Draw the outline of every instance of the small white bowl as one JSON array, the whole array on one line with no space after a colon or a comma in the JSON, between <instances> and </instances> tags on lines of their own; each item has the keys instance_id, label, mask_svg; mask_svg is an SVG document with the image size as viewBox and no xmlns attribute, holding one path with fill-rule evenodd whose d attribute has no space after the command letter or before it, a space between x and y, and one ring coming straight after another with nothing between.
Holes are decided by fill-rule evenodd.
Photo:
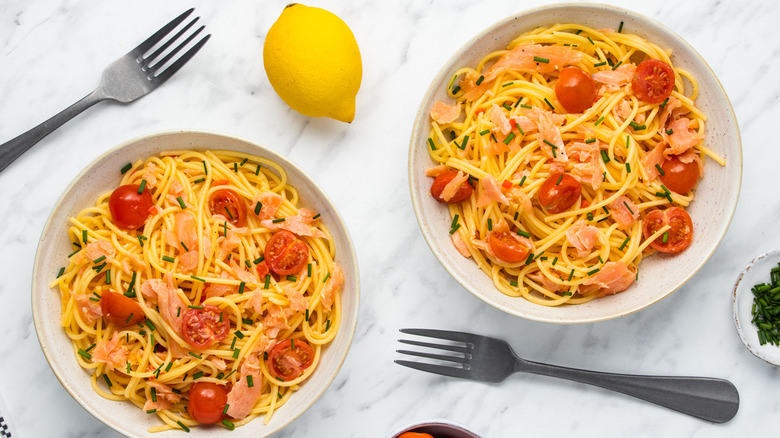
<instances>
[{"instance_id":1,"label":"small white bowl","mask_svg":"<svg viewBox=\"0 0 780 438\"><path fill-rule=\"evenodd\" d=\"M435 438L481 438L479 435L458 424L445 420L430 420L405 427L389 435L388 438L396 438L404 432L412 432L427 433L431 435Z\"/></svg>"},{"instance_id":2,"label":"small white bowl","mask_svg":"<svg viewBox=\"0 0 780 438\"><path fill-rule=\"evenodd\" d=\"M753 259L739 275L734 286L732 297L733 316L739 336L751 353L770 364L780 367L780 346L767 343L762 346L759 341L758 329L752 322L752 308L754 300L752 289L757 283L770 283L770 270L780 264L780 249L768 252Z\"/></svg>"},{"instance_id":3,"label":"small white bowl","mask_svg":"<svg viewBox=\"0 0 780 438\"><path fill-rule=\"evenodd\" d=\"M71 245L67 236L68 219L87 206L93 205L99 195L118 185L121 176L119 170L124 164L149 157L165 150L181 149L200 150L231 150L255 155L273 160L286 170L289 183L298 190L301 205L319 212L332 234L337 251L335 260L344 271L345 283L342 293L342 319L338 334L332 343L324 348L318 368L285 405L275 413L267 426L260 417L233 431L220 427L193 427L191 435L207 437L223 436L262 438L276 433L303 413L323 394L335 377L345 358L352 341L357 321L359 297L359 279L356 255L346 227L335 207L318 186L300 169L284 157L264 147L244 139L211 133L188 131L176 131L154 134L131 140L105 153L85 168L65 190L55 205L41 235L34 264L32 287L32 306L35 328L44 354L57 378L74 399L95 417L122 434L135 437L152 437L181 436L182 431L176 430L151 434L146 429L163 424L157 416L149 415L129 402L110 401L98 395L91 387L89 374L78 365L70 341L61 326L61 306L59 292L48 287L71 250Z\"/></svg>"},{"instance_id":4,"label":"small white bowl","mask_svg":"<svg viewBox=\"0 0 780 438\"><path fill-rule=\"evenodd\" d=\"M445 269L467 290L485 302L505 312L528 319L557 323L582 323L606 320L630 314L661 300L679 288L705 264L723 238L735 210L740 190L742 169L742 148L737 121L727 95L713 72L701 56L679 36L658 22L633 12L613 6L593 4L561 4L534 9L508 18L490 27L469 41L449 59L433 81L422 101L413 127L409 157L409 174L411 195L418 223L428 244ZM431 179L425 175L425 170L434 164L428 153L427 138L430 127L429 112L435 101L453 102L446 94L446 87L454 72L462 66L474 66L484 56L492 51L504 49L516 37L535 28L560 23L579 23L595 28L616 28L623 21L625 31L641 36L673 52L671 57L675 64L687 70L698 79L700 92L695 104L708 117L706 139L707 146L728 161L724 168L708 159L704 176L697 187L695 200L687 209L694 222L694 241L684 252L675 255L655 254L642 261L637 282L624 292L578 305L548 307L536 304L519 297L503 295L494 285L491 278L481 271L473 260L462 257L453 246L448 232L452 220L447 207L434 200L430 193Z\"/></svg>"}]
</instances>

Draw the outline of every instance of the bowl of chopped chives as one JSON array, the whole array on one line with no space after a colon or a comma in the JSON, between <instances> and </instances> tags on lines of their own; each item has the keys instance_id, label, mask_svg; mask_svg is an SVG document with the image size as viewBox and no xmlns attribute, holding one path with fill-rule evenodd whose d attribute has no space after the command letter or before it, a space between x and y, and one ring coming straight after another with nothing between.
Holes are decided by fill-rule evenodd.
<instances>
[{"instance_id":1,"label":"bowl of chopped chives","mask_svg":"<svg viewBox=\"0 0 780 438\"><path fill-rule=\"evenodd\" d=\"M762 254L751 261L738 277L733 290L732 300L733 308L733 316L739 336L752 354L770 364L780 367L780 249Z\"/></svg>"}]
</instances>

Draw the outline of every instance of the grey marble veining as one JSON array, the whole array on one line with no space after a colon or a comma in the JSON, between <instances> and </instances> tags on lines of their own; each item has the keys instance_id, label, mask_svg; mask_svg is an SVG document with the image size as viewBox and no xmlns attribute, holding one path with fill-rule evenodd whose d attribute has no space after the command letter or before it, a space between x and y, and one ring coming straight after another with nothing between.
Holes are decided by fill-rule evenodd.
<instances>
[{"instance_id":1,"label":"grey marble veining","mask_svg":"<svg viewBox=\"0 0 780 438\"><path fill-rule=\"evenodd\" d=\"M124 141L147 133L175 129L210 130L248 138L286 155L312 176L336 204L351 231L361 270L361 310L354 343L340 373L324 396L278 436L379 437L410 423L439 417L464 424L486 437L546 436L617 437L728 437L752 434L776 435L780 400L775 389L779 371L752 356L741 344L731 320L730 291L738 273L752 257L780 246L776 220L780 213L776 168L780 155L774 130L780 117L780 82L775 78L780 65L780 3L694 0L674 3L637 0L604 0L656 19L684 37L709 62L732 101L741 129L744 159L742 194L730 229L712 258L686 286L650 308L622 318L593 324L565 326L540 323L509 316L479 301L456 283L438 263L421 236L409 199L407 157L411 126L428 84L451 54L475 34L508 15L548 3L540 0L319 1L306 4L328 8L346 21L357 37L365 71L353 124L303 117L285 105L269 85L261 62L264 35L288 1L95 2L72 0L0 0L0 142L6 141L76 101L97 86L103 68L182 10L194 5L213 36L202 52L162 88L130 105L101 103L50 135L0 175L0 340L0 391L18 436L110 437L118 435L83 410L63 389L46 363L33 328L29 294L34 256L43 224L64 187L97 155ZM713 425L605 390L532 375L515 375L501 384L481 384L418 373L393 364L399 328L411 326L465 329L506 338L526 358L569 366L628 373L713 376L730 379L739 389L742 402L736 418L726 425Z\"/></svg>"}]
</instances>

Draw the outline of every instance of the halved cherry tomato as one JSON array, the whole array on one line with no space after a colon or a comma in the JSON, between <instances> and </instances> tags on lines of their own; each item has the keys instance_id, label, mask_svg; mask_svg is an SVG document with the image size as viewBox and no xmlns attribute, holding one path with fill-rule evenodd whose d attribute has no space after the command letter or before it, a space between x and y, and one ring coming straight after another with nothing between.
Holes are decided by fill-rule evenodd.
<instances>
[{"instance_id":1,"label":"halved cherry tomato","mask_svg":"<svg viewBox=\"0 0 780 438\"><path fill-rule=\"evenodd\" d=\"M509 232L491 232L488 236L488 247L497 258L508 263L517 263L526 260L531 249L527 241Z\"/></svg>"},{"instance_id":2,"label":"halved cherry tomato","mask_svg":"<svg viewBox=\"0 0 780 438\"><path fill-rule=\"evenodd\" d=\"M433 436L427 433L415 432L405 432L400 435L396 438L433 438Z\"/></svg>"},{"instance_id":3,"label":"halved cherry tomato","mask_svg":"<svg viewBox=\"0 0 780 438\"><path fill-rule=\"evenodd\" d=\"M209 382L197 382L192 385L189 392L189 400L187 406L187 411L193 419L202 424L213 424L222 420L224 411L227 401L227 396L228 392L225 386Z\"/></svg>"},{"instance_id":4,"label":"halved cherry tomato","mask_svg":"<svg viewBox=\"0 0 780 438\"><path fill-rule=\"evenodd\" d=\"M198 308L194 308L187 310L182 319L182 336L185 341L192 346L197 349L203 350L226 338L230 329L230 324L227 315L223 315L223 311L217 307L212 305L205 305L203 309Z\"/></svg>"},{"instance_id":5,"label":"halved cherry tomato","mask_svg":"<svg viewBox=\"0 0 780 438\"><path fill-rule=\"evenodd\" d=\"M560 71L558 82L556 82L555 89L556 98L567 111L571 113L581 113L590 108L596 99L597 95L595 83L590 74L579 68L575 67L566 67Z\"/></svg>"},{"instance_id":6,"label":"halved cherry tomato","mask_svg":"<svg viewBox=\"0 0 780 438\"><path fill-rule=\"evenodd\" d=\"M136 324L144 320L146 317L141 306L135 300L118 293L110 291L106 291L101 294L100 305L102 313L106 320L119 326L127 326Z\"/></svg>"},{"instance_id":7,"label":"halved cherry tomato","mask_svg":"<svg viewBox=\"0 0 780 438\"><path fill-rule=\"evenodd\" d=\"M557 173L551 175L548 179L543 182L538 192L538 198L541 205L550 213L554 214L559 213L569 208L574 205L581 195L581 184L572 175Z\"/></svg>"},{"instance_id":8,"label":"halved cherry tomato","mask_svg":"<svg viewBox=\"0 0 780 438\"><path fill-rule=\"evenodd\" d=\"M675 84L675 78L673 68L663 61L653 59L649 59L642 62L638 65L632 83L632 88L634 93L642 101L653 104L660 103L670 96Z\"/></svg>"},{"instance_id":9,"label":"halved cherry tomato","mask_svg":"<svg viewBox=\"0 0 780 438\"><path fill-rule=\"evenodd\" d=\"M647 214L643 221L643 232L646 239L665 225L670 225L671 227L668 231L650 243L650 246L657 251L669 253L677 253L687 248L692 243L693 228L691 219L689 215L683 208L677 207L672 207L665 210L654 210Z\"/></svg>"},{"instance_id":10,"label":"halved cherry tomato","mask_svg":"<svg viewBox=\"0 0 780 438\"><path fill-rule=\"evenodd\" d=\"M238 227L244 227L246 219L246 206L238 194L232 190L227 188L217 190L212 193L209 198L209 207L211 214L220 214L227 217L228 221Z\"/></svg>"},{"instance_id":11,"label":"halved cherry tomato","mask_svg":"<svg viewBox=\"0 0 780 438\"><path fill-rule=\"evenodd\" d=\"M458 170L447 170L438 175L434 180L431 187L431 193L437 201L450 204L461 202L471 196L473 189L471 185L466 181L465 181L459 185L456 192L449 200L445 200L440 197L446 185L458 174Z\"/></svg>"},{"instance_id":12,"label":"halved cherry tomato","mask_svg":"<svg viewBox=\"0 0 780 438\"><path fill-rule=\"evenodd\" d=\"M314 352L307 342L300 340L288 340L277 343L271 350L268 357L268 370L272 376L287 381L293 380L303 374L308 367L313 363L314 357Z\"/></svg>"},{"instance_id":13,"label":"halved cherry tomato","mask_svg":"<svg viewBox=\"0 0 780 438\"><path fill-rule=\"evenodd\" d=\"M271 237L266 245L264 252L264 256L270 270L280 275L289 275L297 273L301 271L308 261L309 255L309 251L305 243L299 239L292 233L286 230L282 230L277 232Z\"/></svg>"},{"instance_id":14,"label":"halved cherry tomato","mask_svg":"<svg viewBox=\"0 0 780 438\"><path fill-rule=\"evenodd\" d=\"M691 191L698 181L699 175L699 170L697 162L683 163L676 155L664 161L661 167L663 173L660 177L661 182L670 190L680 194L685 194Z\"/></svg>"},{"instance_id":15,"label":"halved cherry tomato","mask_svg":"<svg viewBox=\"0 0 780 438\"><path fill-rule=\"evenodd\" d=\"M150 214L150 210L154 205L150 192L145 187L141 194L138 193L140 186L136 184L130 184L121 186L114 190L109 199L109 209L113 221L117 227L126 230L134 230L142 227Z\"/></svg>"}]
</instances>

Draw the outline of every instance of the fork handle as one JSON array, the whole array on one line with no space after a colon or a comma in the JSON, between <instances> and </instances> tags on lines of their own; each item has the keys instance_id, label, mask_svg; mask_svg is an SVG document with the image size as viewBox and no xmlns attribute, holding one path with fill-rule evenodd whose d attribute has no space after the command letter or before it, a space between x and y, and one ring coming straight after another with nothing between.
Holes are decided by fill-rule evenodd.
<instances>
[{"instance_id":1,"label":"fork handle","mask_svg":"<svg viewBox=\"0 0 780 438\"><path fill-rule=\"evenodd\" d=\"M716 423L724 423L730 420L736 415L739 405L739 395L735 386L727 380L699 377L676 377L632 375L590 371L557 366L518 359L514 370L570 380L588 384L623 393L647 401L699 418Z\"/></svg>"},{"instance_id":2,"label":"fork handle","mask_svg":"<svg viewBox=\"0 0 780 438\"><path fill-rule=\"evenodd\" d=\"M25 152L42 139L63 124L93 105L108 98L99 90L95 90L72 105L35 127L0 146L0 172Z\"/></svg>"}]
</instances>

